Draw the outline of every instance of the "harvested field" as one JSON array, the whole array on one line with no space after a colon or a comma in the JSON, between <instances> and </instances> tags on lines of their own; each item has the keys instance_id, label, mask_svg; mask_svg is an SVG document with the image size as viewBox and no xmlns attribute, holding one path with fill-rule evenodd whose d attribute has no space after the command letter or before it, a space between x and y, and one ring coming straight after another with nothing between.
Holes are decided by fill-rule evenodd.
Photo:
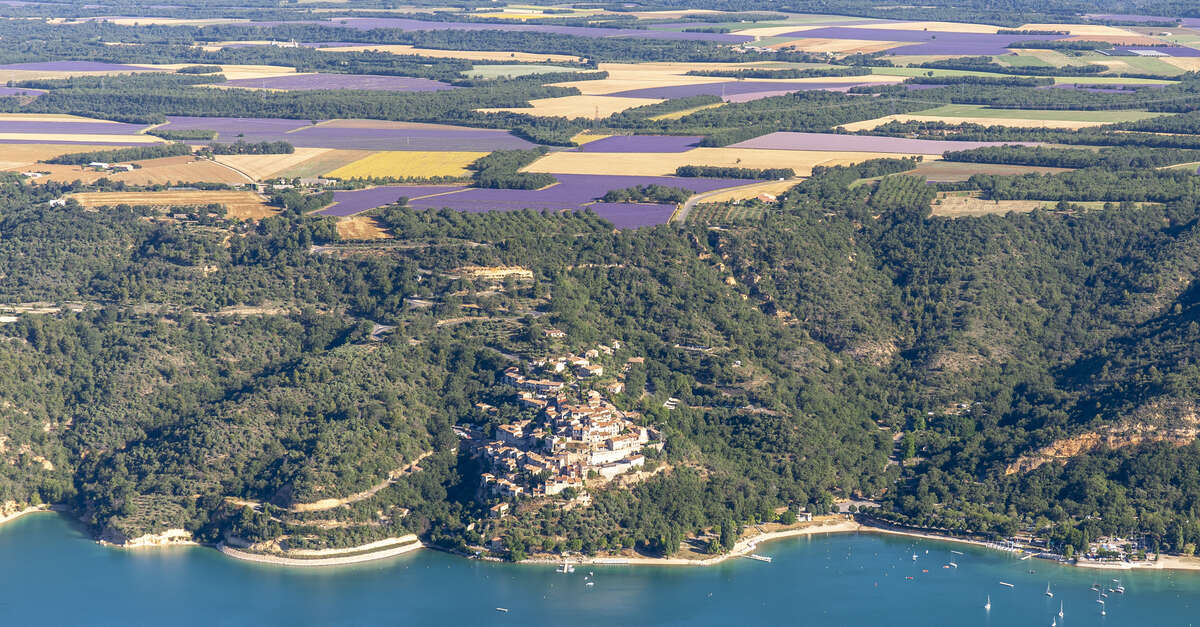
<instances>
[{"instance_id":1,"label":"harvested field","mask_svg":"<svg viewBox=\"0 0 1200 627\"><path fill-rule=\"evenodd\" d=\"M492 79L506 77L514 77L545 73L578 71L582 68L575 66L539 64L530 65L502 64L495 65L484 64L473 66L470 70L462 72L465 75L474 78Z\"/></svg>"},{"instance_id":2,"label":"harvested field","mask_svg":"<svg viewBox=\"0 0 1200 627\"><path fill-rule=\"evenodd\" d=\"M362 45L319 48L323 51L334 52L350 52L375 51L391 53L401 55L418 55L439 58L454 58L470 60L491 61L505 61L561 63L577 63L583 61L580 57L568 55L554 54L543 54L509 51L482 51L460 50L445 50L415 47L410 45L384 45Z\"/></svg>"},{"instance_id":3,"label":"harvested field","mask_svg":"<svg viewBox=\"0 0 1200 627\"><path fill-rule=\"evenodd\" d=\"M800 176L808 176L815 165L829 166L856 163L875 158L895 157L897 153L828 151L745 149L727 148L700 148L678 153L610 153L565 151L548 154L527 167L525 171L561 174L577 174L671 176L679 166L690 165L753 168L791 168ZM940 159L940 155L923 155L925 159Z\"/></svg>"},{"instance_id":4,"label":"harvested field","mask_svg":"<svg viewBox=\"0 0 1200 627\"><path fill-rule=\"evenodd\" d=\"M710 95L719 96L728 101L744 101L755 96L766 97L799 91L818 90L845 91L855 86L870 83L900 82L900 78L874 75L862 77L844 77L868 80L847 81L833 80L811 81L769 81L759 80L725 81L700 84L677 85L639 89L611 94L620 97L651 98L673 99L701 95Z\"/></svg>"},{"instance_id":5,"label":"harvested field","mask_svg":"<svg viewBox=\"0 0 1200 627\"><path fill-rule=\"evenodd\" d=\"M1058 205L1057 201L1028 200L986 200L969 193L953 192L946 194L940 194L934 201L932 207L932 215L952 218L977 216L1015 212L1026 213L1039 208L1053 209ZM1070 204L1079 205L1092 210L1102 209L1105 202L1076 202ZM1140 206L1153 205L1157 203L1135 203Z\"/></svg>"},{"instance_id":6,"label":"harvested field","mask_svg":"<svg viewBox=\"0 0 1200 627\"><path fill-rule=\"evenodd\" d=\"M476 109L480 112L513 112L545 117L592 118L597 117L604 118L631 108L662 102L664 99L648 98L626 98L622 97L577 95L555 98L530 100L531 108L494 108Z\"/></svg>"},{"instance_id":7,"label":"harvested field","mask_svg":"<svg viewBox=\"0 0 1200 627\"><path fill-rule=\"evenodd\" d=\"M375 153L327 173L330 177L344 179L378 177L413 178L429 178L442 176L465 177L469 174L466 166L489 153L482 152L433 151L390 151Z\"/></svg>"},{"instance_id":8,"label":"harvested field","mask_svg":"<svg viewBox=\"0 0 1200 627\"><path fill-rule=\"evenodd\" d=\"M307 177L318 177L371 155L371 151L364 150L302 149L307 151L314 150L320 151L307 159L278 171L273 176L286 178Z\"/></svg>"},{"instance_id":9,"label":"harvested field","mask_svg":"<svg viewBox=\"0 0 1200 627\"><path fill-rule=\"evenodd\" d=\"M789 190L801 181L793 179L782 181L768 181L736 187L716 192L704 197L703 203L721 203L754 198L761 194L768 194L777 196Z\"/></svg>"},{"instance_id":10,"label":"harvested field","mask_svg":"<svg viewBox=\"0 0 1200 627\"><path fill-rule=\"evenodd\" d=\"M571 138L574 143L581 145L596 141L610 137L610 135L604 134L593 133L590 131L582 131Z\"/></svg>"},{"instance_id":11,"label":"harvested field","mask_svg":"<svg viewBox=\"0 0 1200 627\"><path fill-rule=\"evenodd\" d=\"M1187 58L1173 57L1159 59L1162 61L1185 71L1200 71L1200 58Z\"/></svg>"},{"instance_id":12,"label":"harvested field","mask_svg":"<svg viewBox=\"0 0 1200 627\"><path fill-rule=\"evenodd\" d=\"M0 132L0 143L67 143L90 144L109 144L108 149L115 145L134 145L162 143L161 139L153 136L133 134L68 133L39 132L33 133L11 132Z\"/></svg>"},{"instance_id":13,"label":"harvested field","mask_svg":"<svg viewBox=\"0 0 1200 627\"><path fill-rule=\"evenodd\" d=\"M211 191L192 190L188 191L144 192L88 192L68 195L85 207L91 208L124 204L135 206L150 206L167 208L178 207L203 206L216 203L226 206L228 217L243 220L257 220L278 213L278 208L267 205L264 198L257 193L245 191Z\"/></svg>"},{"instance_id":14,"label":"harvested field","mask_svg":"<svg viewBox=\"0 0 1200 627\"><path fill-rule=\"evenodd\" d=\"M221 64L221 74L229 80L262 79L290 75L296 73L295 67L268 65L241 65ZM173 72L183 67L196 64L155 64L143 66L161 71Z\"/></svg>"},{"instance_id":15,"label":"harvested field","mask_svg":"<svg viewBox=\"0 0 1200 627\"><path fill-rule=\"evenodd\" d=\"M65 154L113 149L113 145L105 145L82 143L63 144L39 143L13 143L3 145L3 150L0 154L0 169L12 170L17 169L30 169L26 167L41 161Z\"/></svg>"},{"instance_id":16,"label":"harvested field","mask_svg":"<svg viewBox=\"0 0 1200 627\"><path fill-rule=\"evenodd\" d=\"M939 160L922 162L913 170L904 174L918 175L935 182L952 182L965 181L975 174L1006 175L1018 175L1035 173L1040 174L1048 174L1068 171L1068 168L976 163Z\"/></svg>"},{"instance_id":17,"label":"harvested field","mask_svg":"<svg viewBox=\"0 0 1200 627\"><path fill-rule=\"evenodd\" d=\"M294 153L290 154L247 155L219 155L215 157L216 161L231 167L245 174L255 180L265 180L279 176L279 173L302 164L329 151L324 148L296 148Z\"/></svg>"},{"instance_id":18,"label":"harvested field","mask_svg":"<svg viewBox=\"0 0 1200 627\"><path fill-rule=\"evenodd\" d=\"M680 119L689 115L697 112L722 106L725 103L715 103L701 106L655 116L649 119L656 120L673 120Z\"/></svg>"},{"instance_id":19,"label":"harvested field","mask_svg":"<svg viewBox=\"0 0 1200 627\"><path fill-rule=\"evenodd\" d=\"M634 153L682 152L698 147L701 136L647 135L626 135L609 137L590 142L576 150L585 152Z\"/></svg>"},{"instance_id":20,"label":"harvested field","mask_svg":"<svg viewBox=\"0 0 1200 627\"><path fill-rule=\"evenodd\" d=\"M336 227L339 240L367 240L390 239L392 235L385 230L375 218L368 216L357 216L341 219L337 222Z\"/></svg>"},{"instance_id":21,"label":"harvested field","mask_svg":"<svg viewBox=\"0 0 1200 627\"><path fill-rule=\"evenodd\" d=\"M132 162L141 167L131 171L113 172L99 171L81 166L42 164L19 169L50 173L32 181L36 184L50 181L61 182L72 182L78 180L88 184L103 178L132 185L215 183L239 185L254 181L230 168L207 159L201 159L189 156L178 156Z\"/></svg>"},{"instance_id":22,"label":"harvested field","mask_svg":"<svg viewBox=\"0 0 1200 627\"><path fill-rule=\"evenodd\" d=\"M839 127L848 131L871 130L893 121L903 122L912 121L943 122L947 124L978 124L986 126L1001 126L1031 128L1047 128L1076 129L1102 125L1102 122L1087 122L1056 120L1036 120L1009 118L992 118L937 116L925 116L904 114L886 116L876 119L844 124Z\"/></svg>"},{"instance_id":23,"label":"harvested field","mask_svg":"<svg viewBox=\"0 0 1200 627\"><path fill-rule=\"evenodd\" d=\"M731 145L730 148L742 148L802 151L844 151L919 154L938 154L948 151L965 150L989 146L1018 144L1025 145L1037 145L1037 142L983 142L947 141L821 133L776 132Z\"/></svg>"},{"instance_id":24,"label":"harvested field","mask_svg":"<svg viewBox=\"0 0 1200 627\"><path fill-rule=\"evenodd\" d=\"M1087 25L1073 24L1024 24L1017 29L1022 30L1066 31L1073 36L1140 36L1140 34L1123 28L1094 24Z\"/></svg>"}]
</instances>

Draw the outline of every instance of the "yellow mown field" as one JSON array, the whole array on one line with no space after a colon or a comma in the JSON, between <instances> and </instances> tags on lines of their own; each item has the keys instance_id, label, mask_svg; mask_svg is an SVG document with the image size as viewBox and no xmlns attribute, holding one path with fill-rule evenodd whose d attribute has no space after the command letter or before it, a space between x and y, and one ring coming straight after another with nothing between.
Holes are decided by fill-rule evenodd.
<instances>
[{"instance_id":1,"label":"yellow mown field","mask_svg":"<svg viewBox=\"0 0 1200 627\"><path fill-rule=\"evenodd\" d=\"M528 166L524 171L564 174L583 174L671 176L679 166L690 165L753 168L792 168L798 176L809 176L814 166L846 165L877 158L899 158L906 155L890 153L861 152L780 150L729 148L697 148L689 151L677 153L635 153L557 152L549 154ZM924 155L925 160L940 159L940 155Z\"/></svg>"},{"instance_id":2,"label":"yellow mown field","mask_svg":"<svg viewBox=\"0 0 1200 627\"><path fill-rule=\"evenodd\" d=\"M216 203L226 207L228 217L245 220L256 220L278 213L278 208L267 205L264 198L257 193L245 191L194 191L139 192L87 192L68 195L85 207L91 208L124 204L135 206L176 207L203 206Z\"/></svg>"},{"instance_id":3,"label":"yellow mown field","mask_svg":"<svg viewBox=\"0 0 1200 627\"><path fill-rule=\"evenodd\" d=\"M336 224L337 236L343 240L363 240L388 239L392 237L378 222L375 218L368 216L356 216L340 219Z\"/></svg>"},{"instance_id":4,"label":"yellow mown field","mask_svg":"<svg viewBox=\"0 0 1200 627\"><path fill-rule=\"evenodd\" d=\"M307 161L331 151L331 149L298 147L292 154L238 155L219 155L215 157L216 161L231 167L245 174L255 180L263 180L277 177L283 172Z\"/></svg>"},{"instance_id":5,"label":"yellow mown field","mask_svg":"<svg viewBox=\"0 0 1200 627\"><path fill-rule=\"evenodd\" d=\"M427 178L443 176L464 177L468 175L466 166L489 153L483 152L443 151L388 151L375 153L327 173L330 177L343 179L377 177L416 178Z\"/></svg>"},{"instance_id":6,"label":"yellow mown field","mask_svg":"<svg viewBox=\"0 0 1200 627\"><path fill-rule=\"evenodd\" d=\"M780 195L801 182L797 179L792 179L784 181L770 181L762 183L743 186L714 192L710 195L705 195L702 202L708 203L725 202L754 198L761 194Z\"/></svg>"},{"instance_id":7,"label":"yellow mown field","mask_svg":"<svg viewBox=\"0 0 1200 627\"><path fill-rule=\"evenodd\" d=\"M48 144L9 144L3 145L0 155L0 169L8 170L19 169L38 169L28 167L40 161L53 158L65 154L106 150L111 150L114 146L95 144Z\"/></svg>"},{"instance_id":8,"label":"yellow mown field","mask_svg":"<svg viewBox=\"0 0 1200 627\"><path fill-rule=\"evenodd\" d=\"M530 100L532 107L492 108L476 109L482 113L505 112L523 113L534 116L580 118L604 118L631 108L663 102L663 99L579 95L556 98Z\"/></svg>"},{"instance_id":9,"label":"yellow mown field","mask_svg":"<svg viewBox=\"0 0 1200 627\"><path fill-rule=\"evenodd\" d=\"M975 117L958 117L928 116L902 114L887 116L875 119L845 124L840 126L848 131L870 130L892 121L904 122L909 121L920 121L943 122L949 124L961 124L968 123L989 126L1001 126L1031 128L1077 129L1103 125L1107 122L1093 121L1049 120L1007 118Z\"/></svg>"}]
</instances>

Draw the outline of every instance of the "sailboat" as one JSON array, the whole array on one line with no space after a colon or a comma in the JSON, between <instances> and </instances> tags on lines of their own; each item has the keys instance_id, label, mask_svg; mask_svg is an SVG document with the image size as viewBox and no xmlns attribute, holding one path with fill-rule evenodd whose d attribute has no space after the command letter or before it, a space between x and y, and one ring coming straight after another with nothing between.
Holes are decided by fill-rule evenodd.
<instances>
[{"instance_id":1,"label":"sailboat","mask_svg":"<svg viewBox=\"0 0 1200 627\"><path fill-rule=\"evenodd\" d=\"M1046 589L1045 596L1052 598L1054 596L1051 590L1049 582Z\"/></svg>"},{"instance_id":2,"label":"sailboat","mask_svg":"<svg viewBox=\"0 0 1200 627\"><path fill-rule=\"evenodd\" d=\"M1063 617L1064 615L1063 603L1060 599L1060 609L1058 613L1058 617Z\"/></svg>"},{"instance_id":3,"label":"sailboat","mask_svg":"<svg viewBox=\"0 0 1200 627\"><path fill-rule=\"evenodd\" d=\"M1051 627L1057 627L1057 620L1052 618L1052 622Z\"/></svg>"},{"instance_id":4,"label":"sailboat","mask_svg":"<svg viewBox=\"0 0 1200 627\"><path fill-rule=\"evenodd\" d=\"M1125 586L1121 585L1119 579L1112 580L1117 584L1112 590L1118 593L1123 594L1125 593Z\"/></svg>"},{"instance_id":5,"label":"sailboat","mask_svg":"<svg viewBox=\"0 0 1200 627\"><path fill-rule=\"evenodd\" d=\"M988 595L987 600L987 601L984 606L983 606L985 610L990 611L991 607L990 599L990 595Z\"/></svg>"}]
</instances>

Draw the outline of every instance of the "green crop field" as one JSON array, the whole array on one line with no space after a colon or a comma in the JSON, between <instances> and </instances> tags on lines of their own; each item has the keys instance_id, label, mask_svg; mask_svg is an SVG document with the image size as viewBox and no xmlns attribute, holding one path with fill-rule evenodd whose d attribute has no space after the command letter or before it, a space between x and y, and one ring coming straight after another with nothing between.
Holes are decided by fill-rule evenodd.
<instances>
[{"instance_id":1,"label":"green crop field","mask_svg":"<svg viewBox=\"0 0 1200 627\"><path fill-rule=\"evenodd\" d=\"M483 64L473 66L471 70L463 74L473 78L492 79L505 76L521 76L542 73L575 71L579 68L565 66L542 64L522 65L500 64Z\"/></svg>"}]
</instances>

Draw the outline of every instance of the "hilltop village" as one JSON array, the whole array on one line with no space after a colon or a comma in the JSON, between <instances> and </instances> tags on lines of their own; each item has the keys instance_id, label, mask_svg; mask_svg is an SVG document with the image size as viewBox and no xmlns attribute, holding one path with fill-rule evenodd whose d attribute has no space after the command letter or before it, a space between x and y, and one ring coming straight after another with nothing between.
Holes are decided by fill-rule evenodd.
<instances>
[{"instance_id":1,"label":"hilltop village","mask_svg":"<svg viewBox=\"0 0 1200 627\"><path fill-rule=\"evenodd\" d=\"M644 362L642 357L617 358L623 345L615 340L587 351L583 356L568 354L529 362L524 368L513 366L504 372L503 381L517 390L515 399L524 410L522 419L498 425L489 439L480 432L476 452L486 468L481 481L482 498L502 500L491 507L492 517L504 516L512 500L563 495L569 499L586 498L585 486L602 484L644 466L646 449L661 450L663 443L660 431L643 424L643 416L637 412L620 410L609 398L624 391L623 377L632 365ZM618 372L605 378L605 363L620 364ZM497 411L495 407L482 403L476 406L485 416ZM548 328L546 335L559 338L564 332Z\"/></svg>"}]
</instances>

